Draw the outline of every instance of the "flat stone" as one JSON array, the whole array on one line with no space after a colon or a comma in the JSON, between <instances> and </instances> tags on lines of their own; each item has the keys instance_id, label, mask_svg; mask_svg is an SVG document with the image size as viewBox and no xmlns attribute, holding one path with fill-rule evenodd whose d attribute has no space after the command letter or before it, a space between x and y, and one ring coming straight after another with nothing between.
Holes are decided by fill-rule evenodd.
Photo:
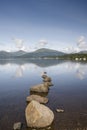
<instances>
[{"instance_id":1,"label":"flat stone","mask_svg":"<svg viewBox=\"0 0 87 130\"><path fill-rule=\"evenodd\" d=\"M44 97L47 97L48 93L49 92L46 93L41 92L43 93L39 92L41 93L38 92L30 91L30 95L36 95Z\"/></svg>"},{"instance_id":2,"label":"flat stone","mask_svg":"<svg viewBox=\"0 0 87 130\"><path fill-rule=\"evenodd\" d=\"M46 83L47 83L49 87L53 86L53 84L50 80L49 83L47 80ZM44 79L43 82L45 82Z\"/></svg>"},{"instance_id":3,"label":"flat stone","mask_svg":"<svg viewBox=\"0 0 87 130\"><path fill-rule=\"evenodd\" d=\"M46 92L44 93L48 92L49 88L49 84L47 83L41 83L43 84L39 84L31 87L30 90L30 91L39 92Z\"/></svg>"},{"instance_id":4,"label":"flat stone","mask_svg":"<svg viewBox=\"0 0 87 130\"><path fill-rule=\"evenodd\" d=\"M48 102L48 98L37 95L31 95L27 97L26 100L27 102L31 102L33 100L40 102L38 103L43 103L44 104Z\"/></svg>"}]
</instances>

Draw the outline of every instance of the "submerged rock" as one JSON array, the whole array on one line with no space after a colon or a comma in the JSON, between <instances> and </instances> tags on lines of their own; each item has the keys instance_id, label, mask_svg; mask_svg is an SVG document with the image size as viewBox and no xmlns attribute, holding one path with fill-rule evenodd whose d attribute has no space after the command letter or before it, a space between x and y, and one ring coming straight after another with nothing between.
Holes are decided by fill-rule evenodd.
<instances>
[{"instance_id":1,"label":"submerged rock","mask_svg":"<svg viewBox=\"0 0 87 130\"><path fill-rule=\"evenodd\" d=\"M14 123L13 129L16 130L20 130L22 127L22 123L20 122L16 122L18 123Z\"/></svg>"},{"instance_id":2,"label":"submerged rock","mask_svg":"<svg viewBox=\"0 0 87 130\"><path fill-rule=\"evenodd\" d=\"M49 83L42 83L44 84L39 84L34 86L30 88L30 91L41 92L48 92L49 88Z\"/></svg>"},{"instance_id":3,"label":"submerged rock","mask_svg":"<svg viewBox=\"0 0 87 130\"><path fill-rule=\"evenodd\" d=\"M40 103L44 103L44 104L48 102L48 98L37 95L31 95L27 97L26 100L27 102L31 102L33 100L38 101Z\"/></svg>"},{"instance_id":4,"label":"submerged rock","mask_svg":"<svg viewBox=\"0 0 87 130\"><path fill-rule=\"evenodd\" d=\"M47 107L46 106L41 104L36 101L31 101L29 105L28 103L28 106L26 108L25 113L27 125L29 127L41 128L46 127L50 125L52 124L50 123L52 123L54 119L54 115L52 111Z\"/></svg>"}]
</instances>

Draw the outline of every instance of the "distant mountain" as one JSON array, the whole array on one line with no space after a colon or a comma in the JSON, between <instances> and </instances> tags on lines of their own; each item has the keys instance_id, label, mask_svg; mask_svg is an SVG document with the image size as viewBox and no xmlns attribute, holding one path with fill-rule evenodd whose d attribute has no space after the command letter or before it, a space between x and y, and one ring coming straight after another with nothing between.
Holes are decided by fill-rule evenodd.
<instances>
[{"instance_id":1,"label":"distant mountain","mask_svg":"<svg viewBox=\"0 0 87 130\"><path fill-rule=\"evenodd\" d=\"M5 57L5 59L10 57L10 53L5 51L0 51L0 59L4 59Z\"/></svg>"},{"instance_id":2,"label":"distant mountain","mask_svg":"<svg viewBox=\"0 0 87 130\"><path fill-rule=\"evenodd\" d=\"M57 58L62 59L66 59L75 60L75 58L82 58L83 60L84 56L87 60L87 51L83 51L76 53L67 54L62 52L50 49L42 48L43 49L39 49L33 52L26 52L21 50L14 52L12 52L0 51L0 60L3 59L18 59L18 60L22 58L25 59L23 58L28 59L34 59L32 58L36 59L34 58L39 59L45 58L43 59L51 58L55 58L53 59Z\"/></svg>"},{"instance_id":3,"label":"distant mountain","mask_svg":"<svg viewBox=\"0 0 87 130\"><path fill-rule=\"evenodd\" d=\"M20 56L26 53L27 52L25 52L21 50L18 50L20 51L12 52L0 51L0 59L3 59L14 58L18 56Z\"/></svg>"},{"instance_id":4,"label":"distant mountain","mask_svg":"<svg viewBox=\"0 0 87 130\"><path fill-rule=\"evenodd\" d=\"M61 56L65 54L65 53L58 51L50 49L42 48L43 49L39 49L33 52L27 52L20 50L16 52L10 52L0 51L0 59L13 58L38 58L51 57Z\"/></svg>"},{"instance_id":5,"label":"distant mountain","mask_svg":"<svg viewBox=\"0 0 87 130\"><path fill-rule=\"evenodd\" d=\"M50 49L42 48L43 49L39 49L35 51L30 53L26 53L18 57L28 58L29 57L34 58L38 58L51 57L60 56L65 54L65 53L58 51Z\"/></svg>"},{"instance_id":6,"label":"distant mountain","mask_svg":"<svg viewBox=\"0 0 87 130\"><path fill-rule=\"evenodd\" d=\"M20 56L27 53L28 52L22 51L24 50L20 50L15 52L11 52L9 53L13 56Z\"/></svg>"},{"instance_id":7,"label":"distant mountain","mask_svg":"<svg viewBox=\"0 0 87 130\"><path fill-rule=\"evenodd\" d=\"M83 51L77 52L80 54L87 54L87 51L85 50Z\"/></svg>"},{"instance_id":8,"label":"distant mountain","mask_svg":"<svg viewBox=\"0 0 87 130\"><path fill-rule=\"evenodd\" d=\"M38 52L42 53L43 52L58 52L60 51L50 49L44 48L40 48L42 49L39 49L33 52L39 53Z\"/></svg>"}]
</instances>

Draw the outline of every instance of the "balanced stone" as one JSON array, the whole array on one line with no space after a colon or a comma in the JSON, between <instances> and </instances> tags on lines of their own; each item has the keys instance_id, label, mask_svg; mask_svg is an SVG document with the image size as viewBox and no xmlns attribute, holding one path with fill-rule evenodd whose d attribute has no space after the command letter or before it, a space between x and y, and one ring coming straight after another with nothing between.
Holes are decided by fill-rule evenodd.
<instances>
[{"instance_id":1,"label":"balanced stone","mask_svg":"<svg viewBox=\"0 0 87 130\"><path fill-rule=\"evenodd\" d=\"M38 103L43 103L44 104L48 102L48 98L37 95L31 95L27 97L26 100L27 102L31 102L33 100L40 102Z\"/></svg>"},{"instance_id":2,"label":"balanced stone","mask_svg":"<svg viewBox=\"0 0 87 130\"><path fill-rule=\"evenodd\" d=\"M44 79L48 76L45 74L43 74L42 77Z\"/></svg>"},{"instance_id":3,"label":"balanced stone","mask_svg":"<svg viewBox=\"0 0 87 130\"><path fill-rule=\"evenodd\" d=\"M53 86L53 83L51 82L46 82L50 88L50 86ZM44 79L43 82L45 83Z\"/></svg>"},{"instance_id":4,"label":"balanced stone","mask_svg":"<svg viewBox=\"0 0 87 130\"><path fill-rule=\"evenodd\" d=\"M49 88L49 83L41 83L43 84L39 84L31 87L30 90L30 91L41 92L48 92Z\"/></svg>"},{"instance_id":5,"label":"balanced stone","mask_svg":"<svg viewBox=\"0 0 87 130\"><path fill-rule=\"evenodd\" d=\"M51 80L51 78L50 77L46 77L46 79L45 77L43 81L46 82L50 82Z\"/></svg>"}]
</instances>

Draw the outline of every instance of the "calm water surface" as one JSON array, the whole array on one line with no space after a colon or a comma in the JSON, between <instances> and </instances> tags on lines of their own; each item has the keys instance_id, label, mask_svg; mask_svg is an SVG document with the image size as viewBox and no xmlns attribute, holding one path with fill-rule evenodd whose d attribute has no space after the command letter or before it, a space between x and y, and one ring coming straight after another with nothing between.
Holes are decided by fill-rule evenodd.
<instances>
[{"instance_id":1,"label":"calm water surface","mask_svg":"<svg viewBox=\"0 0 87 130\"><path fill-rule=\"evenodd\" d=\"M0 130L12 130L14 122L16 122L20 121L24 124L22 129L25 130L31 130L30 128L26 128L25 115L26 102L26 98L29 94L30 96L30 90L29 92L30 87L36 84L42 83L41 74L45 70L51 78L54 85L50 88L49 92L46 96L48 97L49 101L46 105L47 106L51 109L52 109L55 115L55 119L51 127L51 130L87 130L87 64L85 63L72 62L68 61L48 60L42 60L34 61L36 60L28 61L29 60L11 61L4 60L0 61ZM58 108L62 108L65 110L64 113L57 113L56 110Z\"/></svg>"}]
</instances>

